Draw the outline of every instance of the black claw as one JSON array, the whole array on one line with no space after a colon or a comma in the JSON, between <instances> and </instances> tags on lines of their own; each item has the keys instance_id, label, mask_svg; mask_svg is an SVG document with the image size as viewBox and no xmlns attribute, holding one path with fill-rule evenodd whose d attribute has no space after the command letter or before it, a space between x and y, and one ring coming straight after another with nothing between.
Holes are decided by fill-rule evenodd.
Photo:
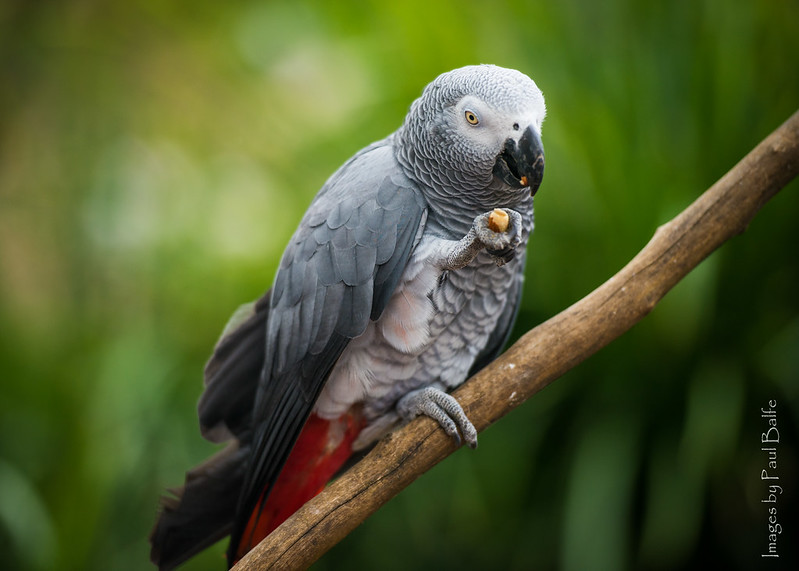
<instances>
[{"instance_id":1,"label":"black claw","mask_svg":"<svg viewBox=\"0 0 799 571\"><path fill-rule=\"evenodd\" d=\"M510 247L500 250L486 250L490 255L496 258L500 258L506 263L507 263L514 259L516 252L515 248Z\"/></svg>"},{"instance_id":2,"label":"black claw","mask_svg":"<svg viewBox=\"0 0 799 571\"><path fill-rule=\"evenodd\" d=\"M515 248L503 256L502 255L502 259L507 263L514 259L516 252Z\"/></svg>"},{"instance_id":3,"label":"black claw","mask_svg":"<svg viewBox=\"0 0 799 571\"><path fill-rule=\"evenodd\" d=\"M486 249L487 253L494 257L500 257L504 258L509 255L513 255L514 251L513 247L508 247L498 250Z\"/></svg>"}]
</instances>

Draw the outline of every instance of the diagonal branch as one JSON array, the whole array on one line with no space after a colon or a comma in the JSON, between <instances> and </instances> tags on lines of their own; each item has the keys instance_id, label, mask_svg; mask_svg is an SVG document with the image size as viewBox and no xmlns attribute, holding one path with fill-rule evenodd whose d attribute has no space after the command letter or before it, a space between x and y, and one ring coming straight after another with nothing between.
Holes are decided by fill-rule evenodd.
<instances>
[{"instance_id":1,"label":"diagonal branch","mask_svg":"<svg viewBox=\"0 0 799 571\"><path fill-rule=\"evenodd\" d=\"M467 382L454 393L479 432L622 334L649 313L668 291L723 242L744 231L760 208L799 173L799 110L675 219L658 228L650 242L619 272L586 297L524 335L506 353ZM368 455L280 526L235 566L236 571L307 568L391 498L456 449L451 439L430 419L420 418L380 441Z\"/></svg>"}]
</instances>

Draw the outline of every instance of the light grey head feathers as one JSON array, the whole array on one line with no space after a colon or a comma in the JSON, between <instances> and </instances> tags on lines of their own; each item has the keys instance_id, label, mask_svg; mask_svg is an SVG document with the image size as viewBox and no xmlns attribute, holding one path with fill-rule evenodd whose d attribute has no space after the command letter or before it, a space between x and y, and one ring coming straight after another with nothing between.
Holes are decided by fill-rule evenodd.
<instances>
[{"instance_id":1,"label":"light grey head feathers","mask_svg":"<svg viewBox=\"0 0 799 571\"><path fill-rule=\"evenodd\" d=\"M464 67L442 74L425 88L420 98L414 102L398 135L401 141L398 154L400 161L433 195L443 199L453 194L476 208L485 208L500 199L506 201L518 189L529 186L527 173L512 156L524 134L529 130L526 141L534 139L539 148L541 127L546 113L543 95L534 82L521 72L490 65ZM538 182L543 171L543 150L539 149L540 159Z\"/></svg>"}]
</instances>

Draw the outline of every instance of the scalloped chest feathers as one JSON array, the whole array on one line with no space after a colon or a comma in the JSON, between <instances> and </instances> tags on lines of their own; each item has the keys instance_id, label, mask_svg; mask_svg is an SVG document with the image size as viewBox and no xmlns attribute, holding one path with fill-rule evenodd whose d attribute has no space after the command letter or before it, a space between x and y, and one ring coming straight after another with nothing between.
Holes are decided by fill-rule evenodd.
<instances>
[{"instance_id":1,"label":"scalloped chest feathers","mask_svg":"<svg viewBox=\"0 0 799 571\"><path fill-rule=\"evenodd\" d=\"M440 270L433 262L442 239L425 234L416 248L386 309L378 320L370 323L364 333L350 342L335 366L314 408L315 413L326 419L336 419L357 403L363 403L366 420L371 421L392 409L399 398L412 390L438 382L448 388L456 387L464 381L477 356L486 345L508 300L509 291L523 264L527 239L525 234L525 240L518 246L516 258L500 268L489 255L482 251L467 267L449 272Z\"/></svg>"}]
</instances>

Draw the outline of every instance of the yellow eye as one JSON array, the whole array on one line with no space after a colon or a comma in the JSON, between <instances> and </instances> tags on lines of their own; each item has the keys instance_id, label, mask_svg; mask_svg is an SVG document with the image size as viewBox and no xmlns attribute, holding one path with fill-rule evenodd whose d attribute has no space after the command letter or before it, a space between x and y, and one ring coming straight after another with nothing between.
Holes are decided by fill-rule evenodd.
<instances>
[{"instance_id":1,"label":"yellow eye","mask_svg":"<svg viewBox=\"0 0 799 571\"><path fill-rule=\"evenodd\" d=\"M472 125L477 125L479 122L477 115L473 112L469 110L465 110L465 117L468 123Z\"/></svg>"}]
</instances>

